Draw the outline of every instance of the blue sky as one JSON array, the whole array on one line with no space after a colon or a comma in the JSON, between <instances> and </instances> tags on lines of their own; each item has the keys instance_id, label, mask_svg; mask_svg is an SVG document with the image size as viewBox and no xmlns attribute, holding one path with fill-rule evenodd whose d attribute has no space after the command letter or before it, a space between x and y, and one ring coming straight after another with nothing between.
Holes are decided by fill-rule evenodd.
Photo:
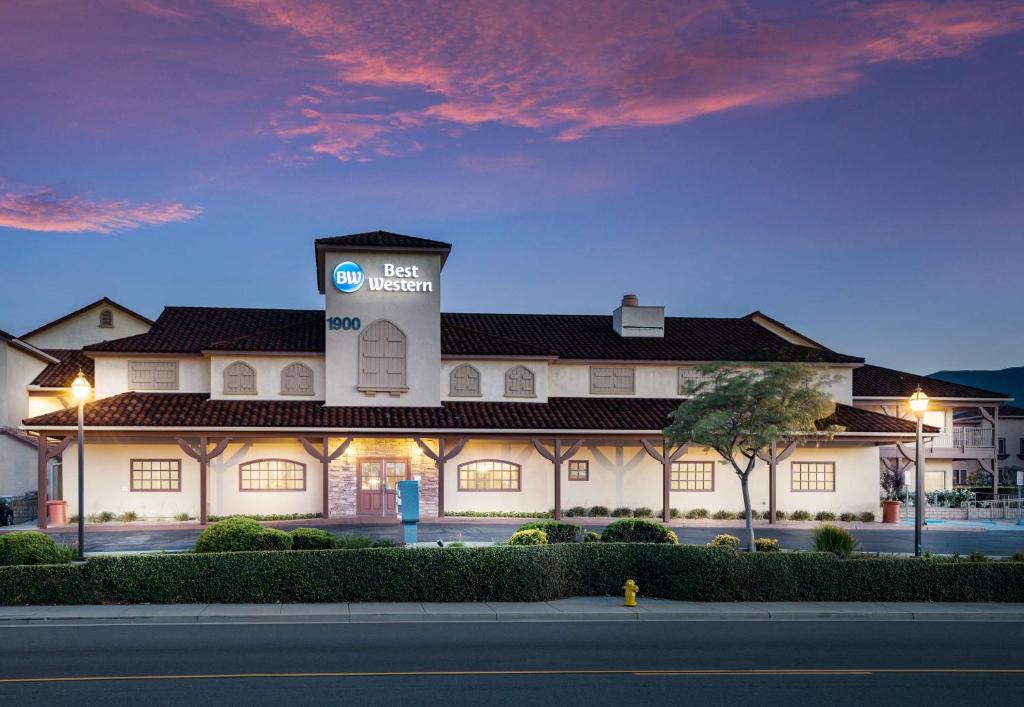
<instances>
[{"instance_id":1,"label":"blue sky","mask_svg":"<svg viewBox=\"0 0 1024 707\"><path fill-rule=\"evenodd\" d=\"M1021 365L1020 266L1024 245L1024 8L1008 2L933 2L817 3L794 13L760 2L496 4L272 3L244 0L204 3L135 0L84 5L5 2L0 17L0 328L19 333L105 294L152 317L164 304L318 307L312 239L379 228L453 242L443 285L443 306L452 311L609 312L627 291L678 316L739 316L758 308L838 350L911 371Z\"/></svg>"}]
</instances>

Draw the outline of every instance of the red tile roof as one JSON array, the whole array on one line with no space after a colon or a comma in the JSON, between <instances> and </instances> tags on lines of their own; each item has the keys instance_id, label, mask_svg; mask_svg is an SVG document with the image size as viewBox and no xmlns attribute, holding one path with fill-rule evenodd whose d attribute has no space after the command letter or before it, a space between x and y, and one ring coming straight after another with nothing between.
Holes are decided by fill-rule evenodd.
<instances>
[{"instance_id":1,"label":"red tile roof","mask_svg":"<svg viewBox=\"0 0 1024 707\"><path fill-rule=\"evenodd\" d=\"M441 313L442 354L453 356L556 356L563 359L661 361L798 361L848 363L860 363L863 359L820 348L792 344L749 318L666 318L664 338L620 337L613 331L611 315L576 315ZM185 307L166 307L148 333L87 346L86 352L194 353L210 350L297 352L322 352L324 348L324 310L248 309Z\"/></svg>"},{"instance_id":2,"label":"red tile roof","mask_svg":"<svg viewBox=\"0 0 1024 707\"><path fill-rule=\"evenodd\" d=\"M853 370L853 396L865 398L909 398L919 385L928 397L941 398L984 399L1011 399L1010 395L941 380L873 365L865 365Z\"/></svg>"},{"instance_id":3,"label":"red tile roof","mask_svg":"<svg viewBox=\"0 0 1024 707\"><path fill-rule=\"evenodd\" d=\"M229 428L307 428L343 431L352 429L451 430L624 430L649 432L662 429L668 423L668 415L682 402L678 399L605 398L551 398L545 403L450 401L439 407L326 407L319 401L239 400L211 400L207 394L128 392L86 404L85 421L87 426L116 427ZM888 434L911 434L916 429L913 422L838 404L835 413L821 425L839 424L849 432ZM32 427L63 427L76 425L76 411L62 410L25 420L25 425Z\"/></svg>"},{"instance_id":4,"label":"red tile roof","mask_svg":"<svg viewBox=\"0 0 1024 707\"><path fill-rule=\"evenodd\" d=\"M41 371L31 383L33 385L48 388L66 388L70 387L80 369L90 384L94 386L94 360L79 350L51 349L45 349L44 352L60 360L59 363L49 365Z\"/></svg>"},{"instance_id":5,"label":"red tile roof","mask_svg":"<svg viewBox=\"0 0 1024 707\"><path fill-rule=\"evenodd\" d=\"M451 244L439 241L414 236L410 236L379 230L354 234L319 238L314 241L317 246L356 246L362 248L387 248L428 249L451 249Z\"/></svg>"}]
</instances>

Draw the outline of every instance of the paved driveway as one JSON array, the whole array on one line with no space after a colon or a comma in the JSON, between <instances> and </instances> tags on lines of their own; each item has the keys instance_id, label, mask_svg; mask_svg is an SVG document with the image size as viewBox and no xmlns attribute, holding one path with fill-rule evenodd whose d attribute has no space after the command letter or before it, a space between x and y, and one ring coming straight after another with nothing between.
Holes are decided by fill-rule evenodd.
<instances>
[{"instance_id":1,"label":"paved driveway","mask_svg":"<svg viewBox=\"0 0 1024 707\"><path fill-rule=\"evenodd\" d=\"M200 530L195 526L178 529L149 528L141 524L122 528L107 527L93 531L87 528L86 551L150 551L191 549ZM1004 556L1024 550L1024 531L998 529L982 529L942 530L935 525L924 532L924 547L929 552L967 554L975 550L990 555ZM502 542L518 528L517 524L503 521L463 521L452 519L446 521L421 523L419 533L421 541L446 540L485 541ZM861 548L868 552L913 552L913 531L910 527L895 529L852 528L851 532L861 543ZM296 527L315 525L338 535L355 534L376 538L398 540L402 531L398 525L377 523L357 524L352 523L334 524L317 521L296 521L274 525L286 530ZM757 536L777 538L785 549L806 549L810 547L812 527L785 527L763 525L755 529ZM740 536L744 529L734 526L674 525L682 544L704 544L720 532ZM76 535L74 528L54 533L55 540L62 543L75 543ZM576 519L586 529L600 532L607 522Z\"/></svg>"}]
</instances>

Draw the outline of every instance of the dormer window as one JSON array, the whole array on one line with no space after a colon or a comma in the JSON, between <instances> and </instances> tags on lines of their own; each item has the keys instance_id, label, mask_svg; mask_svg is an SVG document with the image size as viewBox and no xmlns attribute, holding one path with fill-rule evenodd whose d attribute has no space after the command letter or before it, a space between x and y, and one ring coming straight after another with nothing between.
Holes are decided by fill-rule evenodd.
<instances>
[{"instance_id":1,"label":"dormer window","mask_svg":"<svg viewBox=\"0 0 1024 707\"><path fill-rule=\"evenodd\" d=\"M452 370L450 374L450 395L453 397L477 397L481 395L481 379L479 370L469 364L461 364Z\"/></svg>"},{"instance_id":2,"label":"dormer window","mask_svg":"<svg viewBox=\"0 0 1024 707\"><path fill-rule=\"evenodd\" d=\"M314 395L314 375L312 369L308 366L300 362L294 362L283 369L281 377L281 395Z\"/></svg>"},{"instance_id":3,"label":"dormer window","mask_svg":"<svg viewBox=\"0 0 1024 707\"><path fill-rule=\"evenodd\" d=\"M112 310L106 308L99 311L99 328L113 328L113 314Z\"/></svg>"},{"instance_id":4,"label":"dormer window","mask_svg":"<svg viewBox=\"0 0 1024 707\"><path fill-rule=\"evenodd\" d=\"M528 368L524 366L514 366L506 371L505 378L505 397L527 397L531 398L536 397L534 373Z\"/></svg>"},{"instance_id":5,"label":"dormer window","mask_svg":"<svg viewBox=\"0 0 1024 707\"><path fill-rule=\"evenodd\" d=\"M224 394L234 395L249 394L256 394L256 372L254 368L247 364L241 361L237 361L228 366L224 372Z\"/></svg>"}]
</instances>

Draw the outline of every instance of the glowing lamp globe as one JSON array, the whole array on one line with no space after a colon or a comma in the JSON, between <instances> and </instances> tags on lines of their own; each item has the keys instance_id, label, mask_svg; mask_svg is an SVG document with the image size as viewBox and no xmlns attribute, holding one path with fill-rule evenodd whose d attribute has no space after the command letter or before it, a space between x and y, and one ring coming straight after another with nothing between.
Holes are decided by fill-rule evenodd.
<instances>
[{"instance_id":1,"label":"glowing lamp globe","mask_svg":"<svg viewBox=\"0 0 1024 707\"><path fill-rule=\"evenodd\" d=\"M81 371L79 371L71 386L73 394L76 400L80 402L85 402L89 397L91 390L91 386Z\"/></svg>"},{"instance_id":2,"label":"glowing lamp globe","mask_svg":"<svg viewBox=\"0 0 1024 707\"><path fill-rule=\"evenodd\" d=\"M910 398L909 403L911 409L914 413L919 415L928 410L928 397L919 386L917 388Z\"/></svg>"}]
</instances>

